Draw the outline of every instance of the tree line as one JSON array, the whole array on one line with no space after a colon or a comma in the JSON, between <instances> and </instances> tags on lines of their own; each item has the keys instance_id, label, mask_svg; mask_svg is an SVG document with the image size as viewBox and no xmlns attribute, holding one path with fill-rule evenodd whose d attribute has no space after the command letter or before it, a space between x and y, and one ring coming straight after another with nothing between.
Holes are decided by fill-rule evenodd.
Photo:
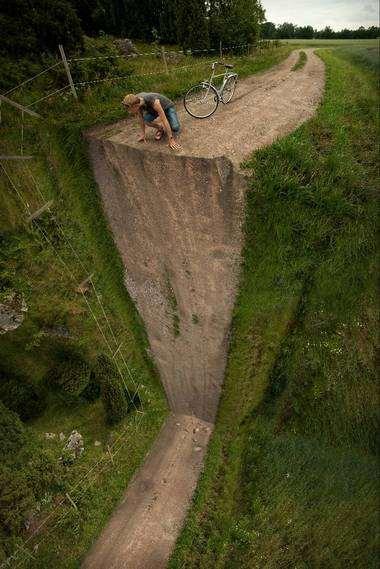
<instances>
[{"instance_id":1,"label":"tree line","mask_svg":"<svg viewBox=\"0 0 380 569\"><path fill-rule=\"evenodd\" d=\"M352 39L371 39L378 38L380 34L380 27L373 26L366 28L362 26L356 29L352 30L346 28L339 31L334 31L329 25L319 31L315 29L310 25L306 26L297 26L292 23L285 22L279 25L267 21L261 24L261 36L265 39Z\"/></svg>"},{"instance_id":2,"label":"tree line","mask_svg":"<svg viewBox=\"0 0 380 569\"><path fill-rule=\"evenodd\" d=\"M11 0L0 0L0 25L3 37L0 46L0 55L19 57L38 57L44 53L56 53L58 43L63 43L69 52L80 50L83 46L83 35L96 36L104 34L141 40L180 45L186 49L206 49L218 46L221 40L225 45L251 43L259 37L260 25L264 22L265 16L260 0L55 0Z\"/></svg>"}]
</instances>

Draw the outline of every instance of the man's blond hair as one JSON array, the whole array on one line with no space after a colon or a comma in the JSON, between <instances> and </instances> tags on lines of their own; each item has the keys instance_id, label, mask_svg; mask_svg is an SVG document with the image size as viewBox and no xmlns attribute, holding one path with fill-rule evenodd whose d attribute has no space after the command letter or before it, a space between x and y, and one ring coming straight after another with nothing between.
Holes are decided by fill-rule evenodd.
<instances>
[{"instance_id":1,"label":"man's blond hair","mask_svg":"<svg viewBox=\"0 0 380 569\"><path fill-rule=\"evenodd\" d=\"M122 102L124 106L130 107L140 103L140 98L133 94L127 94L124 98Z\"/></svg>"}]
</instances>

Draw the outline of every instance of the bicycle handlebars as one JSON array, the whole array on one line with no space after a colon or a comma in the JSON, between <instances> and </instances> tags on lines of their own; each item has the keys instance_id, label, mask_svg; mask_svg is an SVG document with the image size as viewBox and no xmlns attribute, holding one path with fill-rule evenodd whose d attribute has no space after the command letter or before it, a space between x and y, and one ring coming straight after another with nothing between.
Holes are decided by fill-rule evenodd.
<instances>
[{"instance_id":1,"label":"bicycle handlebars","mask_svg":"<svg viewBox=\"0 0 380 569\"><path fill-rule=\"evenodd\" d=\"M212 66L214 69L215 65L225 66L223 67L227 68L231 68L231 69L235 66L232 64L227 64L223 62L217 61L213 63Z\"/></svg>"}]
</instances>

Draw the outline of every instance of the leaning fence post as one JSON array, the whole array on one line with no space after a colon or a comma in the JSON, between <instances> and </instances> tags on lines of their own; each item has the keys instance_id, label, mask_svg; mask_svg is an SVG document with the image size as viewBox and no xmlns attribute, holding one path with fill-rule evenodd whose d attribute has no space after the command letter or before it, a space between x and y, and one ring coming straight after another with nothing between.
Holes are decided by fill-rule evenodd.
<instances>
[{"instance_id":1,"label":"leaning fence post","mask_svg":"<svg viewBox=\"0 0 380 569\"><path fill-rule=\"evenodd\" d=\"M164 65L166 74L169 74L169 71L167 62L165 54L164 46L161 46L161 52L162 58Z\"/></svg>"},{"instance_id":2,"label":"leaning fence post","mask_svg":"<svg viewBox=\"0 0 380 569\"><path fill-rule=\"evenodd\" d=\"M73 82L69 65L68 61L67 61L63 46L59 43L59 49L65 69L69 82L71 90L72 93L76 100L78 100L78 96Z\"/></svg>"}]
</instances>

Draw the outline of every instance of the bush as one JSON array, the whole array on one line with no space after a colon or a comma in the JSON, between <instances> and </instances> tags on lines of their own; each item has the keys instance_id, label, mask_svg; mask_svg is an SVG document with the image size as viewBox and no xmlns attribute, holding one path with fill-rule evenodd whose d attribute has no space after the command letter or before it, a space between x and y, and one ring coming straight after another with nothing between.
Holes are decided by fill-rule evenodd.
<instances>
[{"instance_id":1,"label":"bush","mask_svg":"<svg viewBox=\"0 0 380 569\"><path fill-rule=\"evenodd\" d=\"M99 398L101 394L101 386L98 380L98 378L95 372L91 370L90 374L90 378L89 382L87 386L82 393L81 396L89 402L93 402Z\"/></svg>"},{"instance_id":2,"label":"bush","mask_svg":"<svg viewBox=\"0 0 380 569\"><path fill-rule=\"evenodd\" d=\"M19 415L22 421L26 421L40 415L46 409L46 393L38 393L34 386L27 381L24 377L16 375L7 374L0 372L0 399L6 407Z\"/></svg>"},{"instance_id":3,"label":"bush","mask_svg":"<svg viewBox=\"0 0 380 569\"><path fill-rule=\"evenodd\" d=\"M33 492L27 483L24 471L11 469L3 465L0 465L0 524L2 532L7 534L21 530L28 513L32 508L34 500Z\"/></svg>"},{"instance_id":4,"label":"bush","mask_svg":"<svg viewBox=\"0 0 380 569\"><path fill-rule=\"evenodd\" d=\"M24 427L20 419L17 414L10 410L0 401L0 446L3 457L9 455L13 455L19 452L22 447L24 446L27 441L27 435Z\"/></svg>"},{"instance_id":5,"label":"bush","mask_svg":"<svg viewBox=\"0 0 380 569\"><path fill-rule=\"evenodd\" d=\"M122 382L117 370L112 362L105 355L100 355L97 359L94 373L101 387L101 394L106 416L106 420L109 425L115 424L122 420L128 413L128 405L127 400Z\"/></svg>"},{"instance_id":6,"label":"bush","mask_svg":"<svg viewBox=\"0 0 380 569\"><path fill-rule=\"evenodd\" d=\"M48 383L52 386L57 388L62 392L69 396L78 397L85 390L89 383L90 379L90 367L80 354L72 349L68 348L58 353L58 362L55 368L51 369L48 375Z\"/></svg>"},{"instance_id":7,"label":"bush","mask_svg":"<svg viewBox=\"0 0 380 569\"><path fill-rule=\"evenodd\" d=\"M42 448L40 441L36 438L31 438L27 445L24 446L19 455L18 462L21 465L27 465L25 469L25 478L27 483L30 487L35 495L36 499L40 499L47 492L53 492L61 489L64 482L62 478L62 474L59 463L53 449Z\"/></svg>"}]
</instances>

